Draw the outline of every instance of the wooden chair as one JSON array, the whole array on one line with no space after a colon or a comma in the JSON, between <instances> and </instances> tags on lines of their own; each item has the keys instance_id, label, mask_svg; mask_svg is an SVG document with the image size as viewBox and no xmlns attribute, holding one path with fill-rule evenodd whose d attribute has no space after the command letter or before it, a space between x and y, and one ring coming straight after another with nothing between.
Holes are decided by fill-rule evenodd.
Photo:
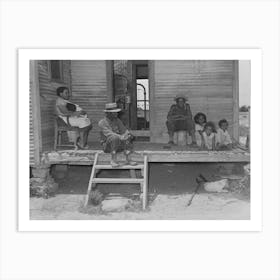
<instances>
[{"instance_id":1,"label":"wooden chair","mask_svg":"<svg viewBox=\"0 0 280 280\"><path fill-rule=\"evenodd\" d=\"M67 134L67 132L72 131L79 132L79 128L70 126L63 121L60 117L56 116L54 122L54 130L55 128L54 135L54 150L57 150L58 147L70 147L77 148L77 144L78 136L75 140L73 144L67 143L62 143L62 134L65 133ZM67 137L68 139L68 136Z\"/></svg>"}]
</instances>

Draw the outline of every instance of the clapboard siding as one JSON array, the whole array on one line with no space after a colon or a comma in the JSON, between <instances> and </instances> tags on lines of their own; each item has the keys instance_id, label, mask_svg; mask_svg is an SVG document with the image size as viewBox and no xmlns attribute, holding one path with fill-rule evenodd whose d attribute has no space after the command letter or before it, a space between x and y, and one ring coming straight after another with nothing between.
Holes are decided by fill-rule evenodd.
<instances>
[{"instance_id":1,"label":"clapboard siding","mask_svg":"<svg viewBox=\"0 0 280 280\"><path fill-rule=\"evenodd\" d=\"M93 60L89 61L81 60L74 60L71 64L72 95L72 101L80 105L87 113L89 118L92 120L93 128L89 135L89 141L99 141L100 137L99 136L98 121L104 117L104 108L109 96L107 80L107 74L106 61L102 60Z\"/></svg>"},{"instance_id":2,"label":"clapboard siding","mask_svg":"<svg viewBox=\"0 0 280 280\"><path fill-rule=\"evenodd\" d=\"M63 81L60 82L51 80L48 67L49 67L49 62L46 60L42 60L38 62L39 70L39 76L40 96L41 112L41 116L42 150L45 151L53 148L54 140L54 113L55 101L57 97L56 92L57 87L62 86L66 86L71 87L71 81L70 72L71 62L66 60L62 61L63 67Z\"/></svg>"},{"instance_id":3,"label":"clapboard siding","mask_svg":"<svg viewBox=\"0 0 280 280\"><path fill-rule=\"evenodd\" d=\"M174 102L174 97L179 93L188 93L190 103L193 116L200 111L204 112L207 116L207 118L217 124L220 119L226 118L230 124L228 132L233 133L233 89L235 78L234 61L213 61L209 60L199 61L167 61L160 61L158 60L153 62L152 67L155 68L149 71L152 73L151 104L152 116L154 119L151 123L151 140L155 142L167 142L167 130L165 125L167 113L170 107Z\"/></svg>"},{"instance_id":4,"label":"clapboard siding","mask_svg":"<svg viewBox=\"0 0 280 280\"><path fill-rule=\"evenodd\" d=\"M34 166L35 164L35 147L34 130L33 121L32 104L32 95L31 97L32 92L31 89L33 85L32 81L30 78L29 99L29 164L30 166Z\"/></svg>"}]
</instances>

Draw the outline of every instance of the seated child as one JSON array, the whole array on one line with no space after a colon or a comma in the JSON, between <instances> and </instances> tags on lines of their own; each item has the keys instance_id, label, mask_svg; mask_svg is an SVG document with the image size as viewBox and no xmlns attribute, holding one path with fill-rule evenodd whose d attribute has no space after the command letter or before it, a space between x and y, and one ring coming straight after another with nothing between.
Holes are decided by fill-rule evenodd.
<instances>
[{"instance_id":1,"label":"seated child","mask_svg":"<svg viewBox=\"0 0 280 280\"><path fill-rule=\"evenodd\" d=\"M195 128L195 134L196 142L198 147L202 147L203 142L203 138L202 133L203 133L205 124L207 121L206 115L203 113L199 112L194 116Z\"/></svg>"},{"instance_id":2,"label":"seated child","mask_svg":"<svg viewBox=\"0 0 280 280\"><path fill-rule=\"evenodd\" d=\"M226 119L223 119L219 121L219 127L217 131L216 140L216 146L217 150L228 150L232 149L232 141L227 129L228 129L228 123Z\"/></svg>"},{"instance_id":3,"label":"seated child","mask_svg":"<svg viewBox=\"0 0 280 280\"><path fill-rule=\"evenodd\" d=\"M67 102L66 106L67 110L71 111L72 112L80 112L80 117L88 118L87 117L87 115L85 111L84 112L80 106L73 103Z\"/></svg>"},{"instance_id":4,"label":"seated child","mask_svg":"<svg viewBox=\"0 0 280 280\"><path fill-rule=\"evenodd\" d=\"M216 131L215 126L213 122L207 122L204 127L204 130L202 134L203 138L203 142L202 147L206 149L207 150L215 150L215 135Z\"/></svg>"}]
</instances>

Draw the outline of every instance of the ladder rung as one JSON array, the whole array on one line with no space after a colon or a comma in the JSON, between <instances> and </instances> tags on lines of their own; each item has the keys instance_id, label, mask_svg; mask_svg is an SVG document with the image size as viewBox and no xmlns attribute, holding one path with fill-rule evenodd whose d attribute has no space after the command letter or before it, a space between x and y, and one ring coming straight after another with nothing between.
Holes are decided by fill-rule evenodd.
<instances>
[{"instance_id":1,"label":"ladder rung","mask_svg":"<svg viewBox=\"0 0 280 280\"><path fill-rule=\"evenodd\" d=\"M92 183L98 184L99 183L130 183L143 183L144 181L144 179L142 178L93 178Z\"/></svg>"},{"instance_id":2,"label":"ladder rung","mask_svg":"<svg viewBox=\"0 0 280 280\"><path fill-rule=\"evenodd\" d=\"M98 169L143 169L144 167L144 165L142 164L138 164L140 165L131 166L133 165L122 165L115 167L110 166L112 165L95 165L95 168Z\"/></svg>"}]
</instances>

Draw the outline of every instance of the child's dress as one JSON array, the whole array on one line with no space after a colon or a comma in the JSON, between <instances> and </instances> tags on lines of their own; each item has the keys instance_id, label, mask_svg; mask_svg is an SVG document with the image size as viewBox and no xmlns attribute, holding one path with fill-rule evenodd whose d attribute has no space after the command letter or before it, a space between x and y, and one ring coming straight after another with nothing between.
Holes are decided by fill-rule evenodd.
<instances>
[{"instance_id":1,"label":"child's dress","mask_svg":"<svg viewBox=\"0 0 280 280\"><path fill-rule=\"evenodd\" d=\"M203 132L203 140L204 138L205 147L209 150L213 150L214 146L213 148L213 141L215 144L215 133L212 132L210 135L207 135L206 132Z\"/></svg>"},{"instance_id":2,"label":"child's dress","mask_svg":"<svg viewBox=\"0 0 280 280\"><path fill-rule=\"evenodd\" d=\"M227 130L225 131L220 128L218 128L216 138L216 144L223 145L233 144L232 143L232 141L230 136Z\"/></svg>"},{"instance_id":3,"label":"child's dress","mask_svg":"<svg viewBox=\"0 0 280 280\"><path fill-rule=\"evenodd\" d=\"M195 135L197 146L201 147L202 145L202 138L201 133L202 133L204 129L204 125L196 124L195 125Z\"/></svg>"}]
</instances>

